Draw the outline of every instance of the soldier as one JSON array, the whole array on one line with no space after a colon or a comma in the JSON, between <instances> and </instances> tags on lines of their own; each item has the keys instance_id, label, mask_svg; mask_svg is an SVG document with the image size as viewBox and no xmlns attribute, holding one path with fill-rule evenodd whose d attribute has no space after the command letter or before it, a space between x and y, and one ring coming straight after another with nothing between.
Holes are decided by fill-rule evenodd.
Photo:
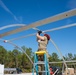
<instances>
[{"instance_id":1,"label":"soldier","mask_svg":"<svg viewBox=\"0 0 76 75\"><path fill-rule=\"evenodd\" d=\"M47 45L50 39L50 36L48 34L44 34L44 36L40 36L40 35L42 32L43 31L38 31L37 35L36 33L38 44L38 51L40 51L45 50L46 52Z\"/></svg>"},{"instance_id":2,"label":"soldier","mask_svg":"<svg viewBox=\"0 0 76 75\"><path fill-rule=\"evenodd\" d=\"M37 37L38 47L38 51L46 51L47 59L49 56L47 50L47 45L50 39L50 36L48 34L44 34L44 36L39 35L43 32L42 31L38 31L36 35ZM44 70L44 66L42 65L40 65L38 66L39 70L40 71ZM44 58L42 58L44 57L39 55L38 58L39 61L43 61ZM42 73L39 73L39 75L42 75Z\"/></svg>"}]
</instances>

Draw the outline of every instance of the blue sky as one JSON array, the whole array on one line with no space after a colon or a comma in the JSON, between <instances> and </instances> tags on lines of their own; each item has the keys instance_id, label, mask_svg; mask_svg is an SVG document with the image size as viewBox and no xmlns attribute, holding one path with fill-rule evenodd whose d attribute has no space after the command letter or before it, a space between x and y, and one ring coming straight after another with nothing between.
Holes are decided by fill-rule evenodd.
<instances>
[{"instance_id":1,"label":"blue sky","mask_svg":"<svg viewBox=\"0 0 76 75\"><path fill-rule=\"evenodd\" d=\"M0 0L0 27L6 26L12 24L25 24L27 25L39 20L40 20L53 16L66 11L76 8L76 0ZM76 54L76 27L72 27L70 28L64 29L56 31L50 32L48 32L48 33L57 45L61 51L63 55L66 55L68 53ZM66 25L69 24L76 23L76 16L75 16L73 17L72 17L62 20L48 24L44 25L40 27L36 27L42 30L52 29L53 28ZM21 47L22 46L31 47L33 50L34 53L36 51L38 46L37 45L36 36L32 36L30 37L21 39L13 41L11 41ZM15 34L4 37L1 39L7 39L7 40L21 36L27 35L38 31L32 29L28 29L30 30L20 32L20 33ZM47 47L49 54L54 53L52 52L56 52L59 55L57 51L51 42L50 41ZM0 41L0 45L4 46L6 49L10 50L14 48L13 46L7 43L2 43L4 42ZM11 27L13 28L9 28L2 30L0 30L0 34L1 33L14 29L18 28L16 27Z\"/></svg>"}]
</instances>

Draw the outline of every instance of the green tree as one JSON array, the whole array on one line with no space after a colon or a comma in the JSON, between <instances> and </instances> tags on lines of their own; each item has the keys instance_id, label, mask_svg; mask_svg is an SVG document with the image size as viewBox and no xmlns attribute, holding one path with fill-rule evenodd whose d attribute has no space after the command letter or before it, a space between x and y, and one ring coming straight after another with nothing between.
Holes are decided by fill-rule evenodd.
<instances>
[{"instance_id":1,"label":"green tree","mask_svg":"<svg viewBox=\"0 0 76 75\"><path fill-rule=\"evenodd\" d=\"M72 53L68 53L64 58L66 59L64 60L72 60L73 58L73 57Z\"/></svg>"},{"instance_id":2,"label":"green tree","mask_svg":"<svg viewBox=\"0 0 76 75\"><path fill-rule=\"evenodd\" d=\"M72 53L68 53L68 59L71 60L73 59L73 57Z\"/></svg>"},{"instance_id":3,"label":"green tree","mask_svg":"<svg viewBox=\"0 0 76 75\"><path fill-rule=\"evenodd\" d=\"M16 49L15 49L12 51L15 62L15 66L17 69L18 65L18 55L19 51Z\"/></svg>"},{"instance_id":4,"label":"green tree","mask_svg":"<svg viewBox=\"0 0 76 75\"><path fill-rule=\"evenodd\" d=\"M8 51L8 58L7 56L8 60L8 66L6 67L14 68L15 66L15 61L14 56L12 51Z\"/></svg>"},{"instance_id":5,"label":"green tree","mask_svg":"<svg viewBox=\"0 0 76 75\"><path fill-rule=\"evenodd\" d=\"M0 64L5 64L6 59L6 55L7 51L6 50L3 46L0 46Z\"/></svg>"},{"instance_id":6,"label":"green tree","mask_svg":"<svg viewBox=\"0 0 76 75\"><path fill-rule=\"evenodd\" d=\"M73 60L76 60L76 54L74 54Z\"/></svg>"},{"instance_id":7,"label":"green tree","mask_svg":"<svg viewBox=\"0 0 76 75\"><path fill-rule=\"evenodd\" d=\"M25 54L24 52L22 55L22 65L24 69L25 67L25 69L30 71L32 67L32 64L29 60ZM30 58L31 60L33 57L33 53L31 48L27 48L24 46L22 46L22 49L25 50L23 51L27 53L27 54Z\"/></svg>"},{"instance_id":8,"label":"green tree","mask_svg":"<svg viewBox=\"0 0 76 75\"><path fill-rule=\"evenodd\" d=\"M58 57L57 53L52 53L51 57L52 61L59 61L59 57Z\"/></svg>"}]
</instances>

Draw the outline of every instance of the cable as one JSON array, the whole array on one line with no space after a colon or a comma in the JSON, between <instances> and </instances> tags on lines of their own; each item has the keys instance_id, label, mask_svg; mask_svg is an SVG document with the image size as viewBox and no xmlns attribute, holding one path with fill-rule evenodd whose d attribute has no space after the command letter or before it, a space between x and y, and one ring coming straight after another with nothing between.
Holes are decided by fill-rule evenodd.
<instances>
[{"instance_id":1,"label":"cable","mask_svg":"<svg viewBox=\"0 0 76 75\"><path fill-rule=\"evenodd\" d=\"M12 27L19 26L25 26L25 24L12 24L10 25L5 26L1 27L0 26L0 30L1 30Z\"/></svg>"},{"instance_id":2,"label":"cable","mask_svg":"<svg viewBox=\"0 0 76 75\"><path fill-rule=\"evenodd\" d=\"M10 39L9 41L19 40L19 39L28 37L36 35L36 33L32 33L34 34L28 34L30 35L23 36L16 38Z\"/></svg>"},{"instance_id":3,"label":"cable","mask_svg":"<svg viewBox=\"0 0 76 75\"><path fill-rule=\"evenodd\" d=\"M51 39L50 38L50 42L52 42L52 43L55 47L62 58L65 66L66 66L67 70L68 68L64 58L63 57L63 56L60 50L53 40Z\"/></svg>"},{"instance_id":4,"label":"cable","mask_svg":"<svg viewBox=\"0 0 76 75\"><path fill-rule=\"evenodd\" d=\"M24 54L25 52L25 54L28 58L33 65L33 62L32 61L26 52L21 48L15 44L9 41L6 42L16 47L22 51Z\"/></svg>"},{"instance_id":5,"label":"cable","mask_svg":"<svg viewBox=\"0 0 76 75\"><path fill-rule=\"evenodd\" d=\"M14 46L22 51L27 57L32 64L33 66L34 63L33 62L26 52L21 48L17 45L8 40L0 39L2 41L6 43L8 43ZM35 72L36 70L34 66Z\"/></svg>"},{"instance_id":6,"label":"cable","mask_svg":"<svg viewBox=\"0 0 76 75\"><path fill-rule=\"evenodd\" d=\"M22 51L27 57L32 64L33 66L34 63L33 62L26 52L21 48L15 44L10 41L6 40L4 41L14 46ZM37 72L36 68L34 66L35 71Z\"/></svg>"},{"instance_id":7,"label":"cable","mask_svg":"<svg viewBox=\"0 0 76 75\"><path fill-rule=\"evenodd\" d=\"M51 29L43 31L44 32L50 32L62 29L71 27L76 26L76 23L72 24L71 24L63 26L56 28Z\"/></svg>"},{"instance_id":8,"label":"cable","mask_svg":"<svg viewBox=\"0 0 76 75\"><path fill-rule=\"evenodd\" d=\"M76 23L72 24L71 24L64 26L63 26L56 28L51 29L43 31L43 33L48 32L50 32L62 29L71 27L76 26ZM36 35L36 33L32 33L34 34L31 34L23 36L16 38L10 39L10 41L18 40L22 38L26 38L27 37ZM33 29L37 30L35 29L39 30L40 29L34 28Z\"/></svg>"},{"instance_id":9,"label":"cable","mask_svg":"<svg viewBox=\"0 0 76 75\"><path fill-rule=\"evenodd\" d=\"M6 43L8 43L14 46L19 49L24 53L25 53L25 54L28 58L33 65L33 62L32 61L26 52L21 48L15 44L8 40L0 39L2 41Z\"/></svg>"}]
</instances>

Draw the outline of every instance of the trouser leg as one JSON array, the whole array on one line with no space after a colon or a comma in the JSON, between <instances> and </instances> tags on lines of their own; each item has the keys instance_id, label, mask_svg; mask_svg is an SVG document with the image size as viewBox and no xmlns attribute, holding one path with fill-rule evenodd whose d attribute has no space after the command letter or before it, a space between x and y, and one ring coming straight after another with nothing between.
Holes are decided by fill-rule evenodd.
<instances>
[{"instance_id":1,"label":"trouser leg","mask_svg":"<svg viewBox=\"0 0 76 75\"><path fill-rule=\"evenodd\" d=\"M45 71L44 70L44 65L40 64L38 66L39 71ZM42 55L40 56L39 54L38 59L39 61L43 61L43 56ZM43 75L42 72L40 72L39 75Z\"/></svg>"}]
</instances>

